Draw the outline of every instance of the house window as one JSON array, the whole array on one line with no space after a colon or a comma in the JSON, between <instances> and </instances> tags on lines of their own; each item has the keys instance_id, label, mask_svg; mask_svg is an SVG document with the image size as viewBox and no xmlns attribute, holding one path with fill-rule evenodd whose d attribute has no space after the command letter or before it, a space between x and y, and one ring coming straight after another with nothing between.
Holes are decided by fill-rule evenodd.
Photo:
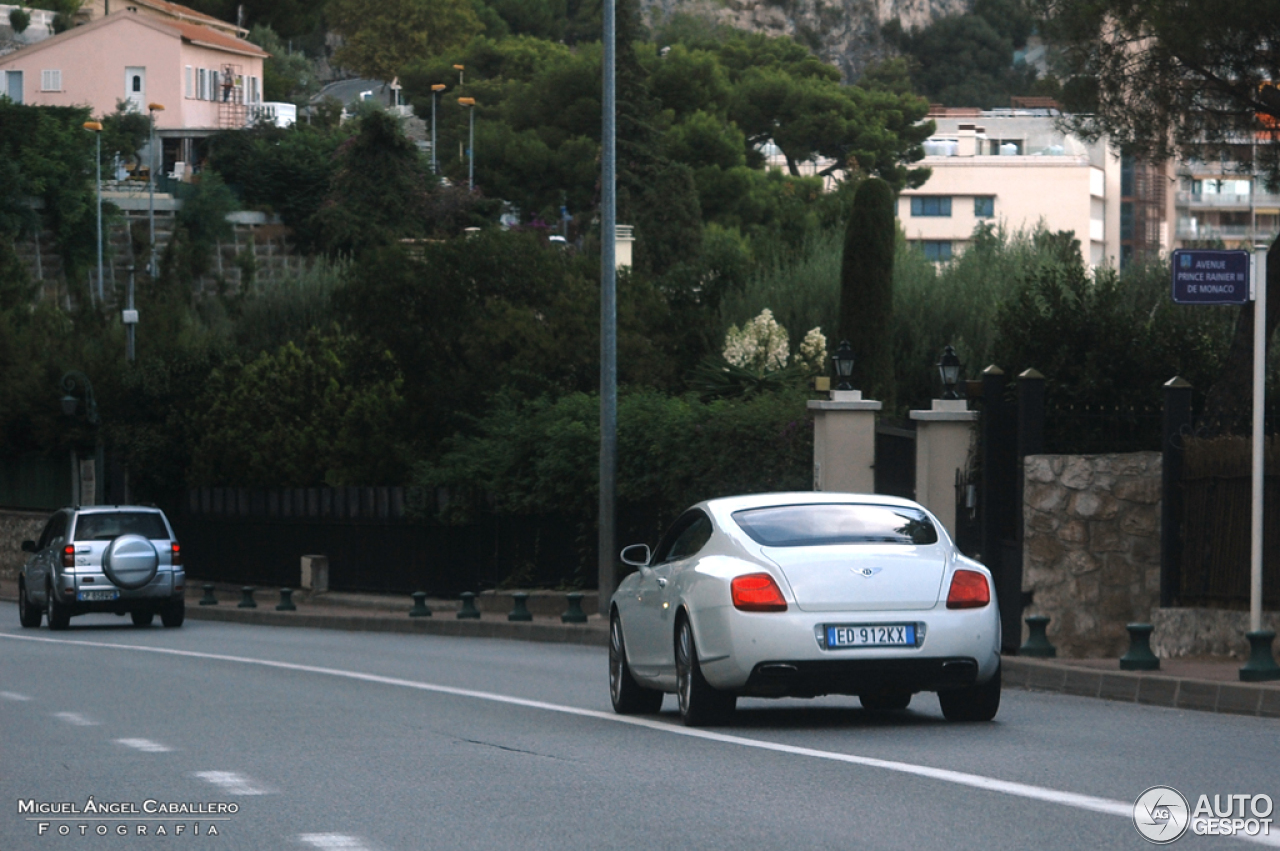
<instances>
[{"instance_id":1,"label":"house window","mask_svg":"<svg viewBox=\"0 0 1280 851\"><path fill-rule=\"evenodd\" d=\"M951 217L951 196L912 196L911 201L911 215L918 217Z\"/></svg>"},{"instance_id":2,"label":"house window","mask_svg":"<svg viewBox=\"0 0 1280 851\"><path fill-rule=\"evenodd\" d=\"M975 218L990 218L994 217L994 196L976 196L974 199L974 214Z\"/></svg>"},{"instance_id":3,"label":"house window","mask_svg":"<svg viewBox=\"0 0 1280 851\"><path fill-rule=\"evenodd\" d=\"M184 71L184 79L185 97L189 99L195 97L194 86L194 70L192 66L185 66Z\"/></svg>"},{"instance_id":4,"label":"house window","mask_svg":"<svg viewBox=\"0 0 1280 851\"><path fill-rule=\"evenodd\" d=\"M950 241L930 240L923 240L920 244L926 259L933 262L942 262L952 260L952 244Z\"/></svg>"},{"instance_id":5,"label":"house window","mask_svg":"<svg viewBox=\"0 0 1280 851\"><path fill-rule=\"evenodd\" d=\"M62 79L60 70L41 70L41 91L50 92L57 92L62 91Z\"/></svg>"}]
</instances>

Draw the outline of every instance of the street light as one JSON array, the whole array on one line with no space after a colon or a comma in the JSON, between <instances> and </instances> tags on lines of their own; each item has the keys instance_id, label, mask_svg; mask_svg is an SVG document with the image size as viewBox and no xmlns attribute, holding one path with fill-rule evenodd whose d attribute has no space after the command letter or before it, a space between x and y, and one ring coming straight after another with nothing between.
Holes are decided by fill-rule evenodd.
<instances>
[{"instance_id":1,"label":"street light","mask_svg":"<svg viewBox=\"0 0 1280 851\"><path fill-rule=\"evenodd\" d=\"M961 362L953 346L947 345L944 350L937 365L944 390L941 398L945 400L955 400L961 398L956 390L962 366Z\"/></svg>"},{"instance_id":2,"label":"street light","mask_svg":"<svg viewBox=\"0 0 1280 851\"><path fill-rule=\"evenodd\" d=\"M840 343L836 352L831 358L838 381L836 389L840 391L850 391L854 389L850 383L855 361L854 354L849 342L845 340Z\"/></svg>"},{"instance_id":3,"label":"street light","mask_svg":"<svg viewBox=\"0 0 1280 851\"><path fill-rule=\"evenodd\" d=\"M463 73L466 65L458 64L453 64L453 69L459 71L459 86L461 87L463 84Z\"/></svg>"},{"instance_id":4,"label":"street light","mask_svg":"<svg viewBox=\"0 0 1280 851\"><path fill-rule=\"evenodd\" d=\"M438 173L437 148L436 111L437 107L438 93L447 87L443 84L433 84L431 88L432 92L432 113L431 136L431 167L433 176Z\"/></svg>"},{"instance_id":5,"label":"street light","mask_svg":"<svg viewBox=\"0 0 1280 851\"><path fill-rule=\"evenodd\" d=\"M152 277L156 276L155 247L154 198L156 161L155 150L156 143L155 132L155 112L165 110L164 105L152 102L148 106L150 121L150 142L151 162L149 170L149 210L150 244L149 270Z\"/></svg>"},{"instance_id":6,"label":"street light","mask_svg":"<svg viewBox=\"0 0 1280 851\"><path fill-rule=\"evenodd\" d=\"M95 133L96 143L96 171L97 193L97 264L98 268L97 291L97 298L100 305L104 299L103 254L102 206L101 155L101 132L103 128L101 123L97 121L90 121L83 124L84 129Z\"/></svg>"},{"instance_id":7,"label":"street light","mask_svg":"<svg viewBox=\"0 0 1280 851\"><path fill-rule=\"evenodd\" d=\"M468 158L468 188L471 192L474 187L474 118L475 112L474 108L476 103L475 98L471 97L460 97L458 100L459 105L469 108L469 140L467 152Z\"/></svg>"},{"instance_id":8,"label":"street light","mask_svg":"<svg viewBox=\"0 0 1280 851\"><path fill-rule=\"evenodd\" d=\"M75 416L79 400L74 394L78 382L84 386L84 395L86 406L86 419L89 424L96 427L101 424L91 383L84 373L73 370L64 374L60 382L64 395L60 398L61 409L66 416ZM76 504L81 504L79 483L80 473L77 453L73 445L71 452L73 468L73 497ZM102 466L102 447L100 430L98 430L96 443L94 476L96 501L96 492Z\"/></svg>"}]
</instances>

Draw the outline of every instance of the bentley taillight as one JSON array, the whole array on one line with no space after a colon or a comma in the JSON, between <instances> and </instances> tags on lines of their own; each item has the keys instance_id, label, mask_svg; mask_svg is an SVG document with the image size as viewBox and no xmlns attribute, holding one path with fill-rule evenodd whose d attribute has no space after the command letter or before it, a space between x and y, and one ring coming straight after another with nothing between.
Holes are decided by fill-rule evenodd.
<instances>
[{"instance_id":1,"label":"bentley taillight","mask_svg":"<svg viewBox=\"0 0 1280 851\"><path fill-rule=\"evenodd\" d=\"M731 584L731 593L734 606L739 610L761 612L778 612L787 610L787 604L777 584L769 573L755 573L736 577Z\"/></svg>"},{"instance_id":2,"label":"bentley taillight","mask_svg":"<svg viewBox=\"0 0 1280 851\"><path fill-rule=\"evenodd\" d=\"M985 575L975 570L956 570L953 576L948 594L946 605L948 609L978 608L988 605L990 601L990 589L988 581Z\"/></svg>"}]
</instances>

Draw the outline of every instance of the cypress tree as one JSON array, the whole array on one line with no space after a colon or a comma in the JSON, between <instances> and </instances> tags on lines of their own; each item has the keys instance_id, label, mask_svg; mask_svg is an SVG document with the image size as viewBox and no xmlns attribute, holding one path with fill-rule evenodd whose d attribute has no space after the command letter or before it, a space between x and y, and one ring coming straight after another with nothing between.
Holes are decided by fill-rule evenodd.
<instances>
[{"instance_id":1,"label":"cypress tree","mask_svg":"<svg viewBox=\"0 0 1280 851\"><path fill-rule=\"evenodd\" d=\"M842 260L838 339L831 341L832 349L842 340L849 341L855 356L854 385L863 391L865 397L884 402L885 410L892 410L894 390L891 336L893 264L896 234L893 188L880 178L868 178L857 189L847 227Z\"/></svg>"}]
</instances>

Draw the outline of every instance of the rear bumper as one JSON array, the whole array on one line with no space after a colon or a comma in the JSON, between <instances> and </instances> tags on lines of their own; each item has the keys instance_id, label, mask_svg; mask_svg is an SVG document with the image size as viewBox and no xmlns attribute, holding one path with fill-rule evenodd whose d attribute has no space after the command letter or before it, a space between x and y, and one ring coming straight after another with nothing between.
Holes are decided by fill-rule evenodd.
<instances>
[{"instance_id":1,"label":"rear bumper","mask_svg":"<svg viewBox=\"0 0 1280 851\"><path fill-rule=\"evenodd\" d=\"M808 660L761 662L754 667L741 691L744 696L767 697L814 697L827 694L856 695L895 691L937 691L973 685L978 680L979 666L976 658L957 656L934 658L857 659Z\"/></svg>"}]
</instances>

